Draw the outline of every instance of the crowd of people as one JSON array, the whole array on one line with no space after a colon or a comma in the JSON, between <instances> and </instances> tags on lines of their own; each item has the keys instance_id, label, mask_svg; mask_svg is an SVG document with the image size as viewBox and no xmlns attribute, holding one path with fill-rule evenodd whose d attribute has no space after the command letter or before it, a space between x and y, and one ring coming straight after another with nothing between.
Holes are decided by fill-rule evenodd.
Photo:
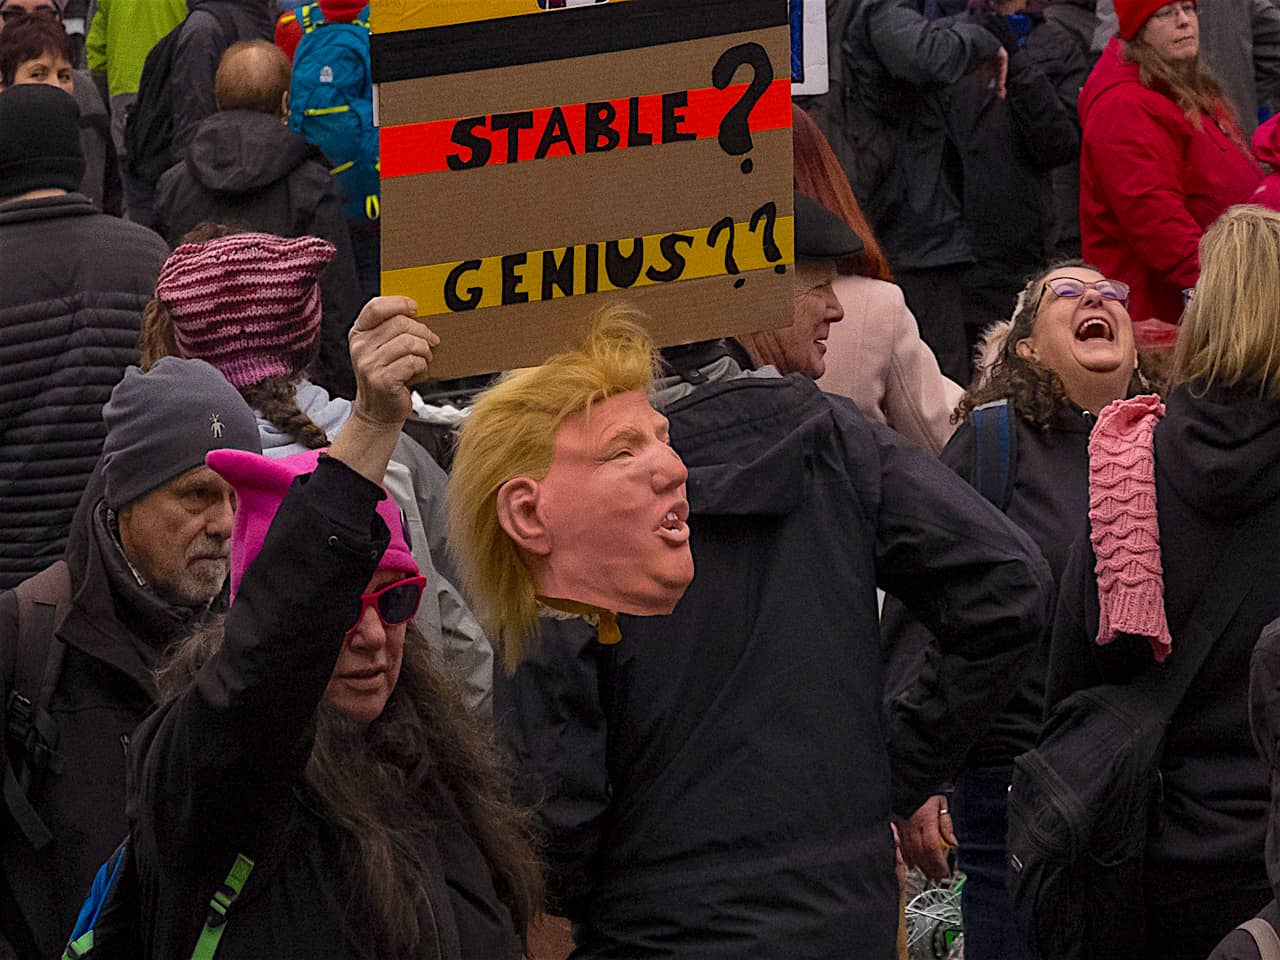
<instances>
[{"instance_id":1,"label":"crowd of people","mask_svg":"<svg viewBox=\"0 0 1280 960\"><path fill-rule=\"evenodd\" d=\"M963 944L970 960L1266 957L1279 922L1280 568L1280 196L1280 6L1273 0L838 0L827 3L831 92L793 104L794 307L790 327L657 349L630 308L594 317L585 339L534 370L487 378L472 419L429 453L413 425L439 339L398 290L379 290L379 212L369 76L328 76L326 96L353 97L345 133L325 126L309 64L329 38L369 42L362 0L0 0L0 932L0 960L79 956L87 946L137 957L752 958L903 957L903 872L962 877ZM506 611L484 592L529 580L549 517L538 513L507 543L494 516L503 469L546 474L557 429L634 394L653 433L582 467L563 515L597 528L651 493L679 500L663 523L687 527L694 577L670 613L637 616L543 595ZM1100 737L1075 767L1061 766L1071 736L1125 709L1147 730L1148 769ZM611 557L578 575L617 581L638 559L620 538Z\"/></svg>"}]
</instances>

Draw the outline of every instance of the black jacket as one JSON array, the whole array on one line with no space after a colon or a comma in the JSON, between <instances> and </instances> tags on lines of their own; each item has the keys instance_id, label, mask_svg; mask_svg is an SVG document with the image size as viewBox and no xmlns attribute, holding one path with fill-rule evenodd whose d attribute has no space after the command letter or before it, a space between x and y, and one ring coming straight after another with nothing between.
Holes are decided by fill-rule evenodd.
<instances>
[{"instance_id":1,"label":"black jacket","mask_svg":"<svg viewBox=\"0 0 1280 960\"><path fill-rule=\"evenodd\" d=\"M1022 57L1029 60L1046 76L1055 89L1079 138L1080 124L1077 103L1080 91L1098 56L1089 49L1096 20L1091 7L1086 9L1069 2L1059 2L1043 10L1043 19L1033 16L1033 25L1022 49ZM1051 174L1054 203L1054 223L1049 245L1053 258L1080 257L1079 200L1079 142L1069 163L1054 168Z\"/></svg>"},{"instance_id":2,"label":"black jacket","mask_svg":"<svg viewBox=\"0 0 1280 960\"><path fill-rule=\"evenodd\" d=\"M1072 545L1088 513L1088 441L1094 418L1075 407L1061 411L1048 432L1015 415L1012 419L1017 459L1011 464L1014 485L1006 516L1033 539L1047 561L1056 583L1063 574ZM1002 712L966 760L966 767L1008 765L1016 756L1036 746L1044 708L1044 680L1047 667L1049 632L1036 642L1036 657ZM917 683L932 684L933 669L923 662L931 641L930 633L900 601L890 595L884 605L882 631L890 664L890 689L896 693ZM976 434L971 421L958 428L939 459L971 485L974 481ZM917 679L922 667L927 675Z\"/></svg>"},{"instance_id":3,"label":"black jacket","mask_svg":"<svg viewBox=\"0 0 1280 960\"><path fill-rule=\"evenodd\" d=\"M341 200L322 154L274 117L249 111L224 111L209 116L198 126L185 159L163 174L156 188L155 227L173 247L194 225L207 220L243 225L249 229L286 237L318 236L334 244L338 253L321 278L323 313L319 359L310 378L333 394L354 398L355 381L350 365L347 334L362 305L347 223L342 213Z\"/></svg>"},{"instance_id":4,"label":"black jacket","mask_svg":"<svg viewBox=\"0 0 1280 960\"><path fill-rule=\"evenodd\" d=\"M383 491L337 461L324 459L308 480L297 480L274 520L263 548L243 582L226 620L224 643L185 693L161 707L137 730L129 758L129 815L142 898L144 957L165 960L189 955L207 914L210 895L240 852L256 863L228 922L218 952L219 959L372 957L367 921L350 915L352 871L343 861L344 837L303 783L314 732L314 716L334 668L347 627L358 613L359 596L388 542L387 528L373 511ZM522 952L509 914L497 896L488 863L464 827L453 797L437 802L423 797L424 815L437 818L436 832L418 853L433 867L428 878L429 913L420 917L424 939L416 956L438 960L515 960Z\"/></svg>"},{"instance_id":5,"label":"black jacket","mask_svg":"<svg viewBox=\"0 0 1280 960\"><path fill-rule=\"evenodd\" d=\"M1007 316L1026 277L1040 269L1052 256L1051 242L1058 225L1050 171L1079 159L1080 139L1074 103L1063 104L1053 84L1026 49L1015 47L1009 32L1010 46L1014 49L1009 62L1006 97L1001 101L985 73L971 72L951 86L944 95L951 132L960 149L964 174L962 202L975 262L966 272L966 286L1002 294L1007 303L1000 315ZM975 15L966 13L955 22L964 23Z\"/></svg>"},{"instance_id":6,"label":"black jacket","mask_svg":"<svg viewBox=\"0 0 1280 960\"><path fill-rule=\"evenodd\" d=\"M95 872L125 835L125 750L130 733L155 705L155 686L150 673L163 649L192 626L202 611L164 603L138 586L108 525L100 472L90 480L66 548L73 598L58 635L67 646L60 679L50 710L58 731L63 771L47 774L30 799L55 838L50 845L36 853L5 813L0 821L0 956L6 941L22 960L43 960L60 955ZM11 650L17 633L17 604L12 592L0 593L0 649Z\"/></svg>"},{"instance_id":7,"label":"black jacket","mask_svg":"<svg viewBox=\"0 0 1280 960\"><path fill-rule=\"evenodd\" d=\"M1268 547L1253 558L1258 578L1225 634L1219 637L1170 724L1162 766L1164 795L1158 814L1158 834L1148 842L1148 880L1152 898L1167 904L1224 890L1266 889L1263 850L1268 808L1267 769L1254 752L1247 709L1250 655L1263 626L1280 615L1280 555ZM1211 389L1202 397L1185 385L1170 395L1167 415L1155 430L1156 483L1165 605L1176 658L1182 632L1210 570L1221 561L1219 554L1239 524L1262 522L1264 510L1280 536L1280 401L1258 399L1256 386ZM1152 658L1145 640L1097 646L1098 603L1093 550L1087 537L1080 537L1063 576L1051 650L1046 697L1049 708L1076 690L1103 682L1122 682Z\"/></svg>"},{"instance_id":8,"label":"black jacket","mask_svg":"<svg viewBox=\"0 0 1280 960\"><path fill-rule=\"evenodd\" d=\"M169 249L152 231L100 213L83 195L71 195L0 204L0 589L10 588L48 566L62 554L71 518L99 455L105 433L100 411L128 364L136 363L140 312L153 294L155 281Z\"/></svg>"},{"instance_id":9,"label":"black jacket","mask_svg":"<svg viewBox=\"0 0 1280 960\"><path fill-rule=\"evenodd\" d=\"M621 619L622 644L602 649L579 633L558 631L542 657L521 667L494 701L505 717L528 787L543 797L555 906L575 917L579 958L887 958L893 949L897 898L890 809L908 812L953 771L994 711L985 687L1012 681L1048 615L1049 575L1033 544L968 487L919 449L801 376L713 382L666 406L673 445L687 464L695 579L671 616ZM886 725L878 636L876 583L898 590L939 632L948 655L927 703L899 703ZM884 746L890 730L903 749L891 758Z\"/></svg>"},{"instance_id":10,"label":"black jacket","mask_svg":"<svg viewBox=\"0 0 1280 960\"><path fill-rule=\"evenodd\" d=\"M214 80L221 55L235 42L254 39L273 40L273 12L265 0L188 0L188 15L181 27L182 32L175 50L171 77L174 112L174 157L181 157L201 121L217 111ZM220 7L234 24L234 36L225 36L217 18L209 10Z\"/></svg>"},{"instance_id":11,"label":"black jacket","mask_svg":"<svg viewBox=\"0 0 1280 960\"><path fill-rule=\"evenodd\" d=\"M994 60L1001 43L990 33L974 23L930 24L913 0L856 0L835 4L828 25L842 40L839 59L832 63L832 81L840 112L819 110L814 113L849 176L855 193L894 269L919 269L968 263L973 259L962 217L963 175L958 146L949 134L941 93L983 61Z\"/></svg>"}]
</instances>

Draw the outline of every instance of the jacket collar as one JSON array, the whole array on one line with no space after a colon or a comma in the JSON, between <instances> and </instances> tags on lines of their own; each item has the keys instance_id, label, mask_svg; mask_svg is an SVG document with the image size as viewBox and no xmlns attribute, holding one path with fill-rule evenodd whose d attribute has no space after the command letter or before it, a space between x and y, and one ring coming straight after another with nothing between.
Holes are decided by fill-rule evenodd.
<instances>
[{"instance_id":1,"label":"jacket collar","mask_svg":"<svg viewBox=\"0 0 1280 960\"><path fill-rule=\"evenodd\" d=\"M101 212L87 197L80 193L72 192L65 195L0 203L0 225L75 216L97 215Z\"/></svg>"}]
</instances>

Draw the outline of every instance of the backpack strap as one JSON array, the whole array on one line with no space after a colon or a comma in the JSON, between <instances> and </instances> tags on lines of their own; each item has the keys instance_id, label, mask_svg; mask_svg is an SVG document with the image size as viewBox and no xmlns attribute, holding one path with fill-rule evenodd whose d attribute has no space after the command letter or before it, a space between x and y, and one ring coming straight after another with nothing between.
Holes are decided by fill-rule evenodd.
<instances>
[{"instance_id":1,"label":"backpack strap","mask_svg":"<svg viewBox=\"0 0 1280 960\"><path fill-rule=\"evenodd\" d=\"M325 23L324 14L318 3L304 3L295 8L295 16L303 36L310 33L319 26Z\"/></svg>"},{"instance_id":2,"label":"backpack strap","mask_svg":"<svg viewBox=\"0 0 1280 960\"><path fill-rule=\"evenodd\" d=\"M1007 509L1012 498L1014 466L1016 462L1016 432L1011 427L1011 402L1006 398L981 405L970 411L975 433L973 472L973 485L981 495L1003 512Z\"/></svg>"},{"instance_id":3,"label":"backpack strap","mask_svg":"<svg viewBox=\"0 0 1280 960\"><path fill-rule=\"evenodd\" d=\"M1260 960L1280 960L1280 936L1270 922L1260 917L1255 917L1241 924L1236 928L1246 932L1252 937L1259 950Z\"/></svg>"},{"instance_id":4,"label":"backpack strap","mask_svg":"<svg viewBox=\"0 0 1280 960\"><path fill-rule=\"evenodd\" d=\"M18 586L14 591L18 606L18 626L16 644L5 664L8 695L5 716L5 759L3 793L6 806L31 845L38 851L52 841L52 835L28 800L36 775L45 771L60 772L63 760L57 752L57 727L48 711L62 670L66 644L56 636L72 599L68 564L61 560Z\"/></svg>"},{"instance_id":5,"label":"backpack strap","mask_svg":"<svg viewBox=\"0 0 1280 960\"><path fill-rule=\"evenodd\" d=\"M190 960L213 960L225 929L228 911L240 894L254 866L254 861L242 854L238 854L226 878L211 899L206 920Z\"/></svg>"}]
</instances>

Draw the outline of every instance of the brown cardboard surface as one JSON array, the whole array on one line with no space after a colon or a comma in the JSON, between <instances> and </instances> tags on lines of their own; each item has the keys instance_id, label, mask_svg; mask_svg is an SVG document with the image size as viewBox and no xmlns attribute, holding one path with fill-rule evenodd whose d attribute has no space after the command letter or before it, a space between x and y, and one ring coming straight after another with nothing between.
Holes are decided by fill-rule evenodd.
<instances>
[{"instance_id":1,"label":"brown cardboard surface","mask_svg":"<svg viewBox=\"0 0 1280 960\"><path fill-rule=\"evenodd\" d=\"M790 325L792 308L792 173L790 129L754 129L746 153L715 137L724 116L701 117L700 139L492 164L472 169L402 167L408 175L384 177L382 185L383 290L417 296L425 322L443 338L429 371L433 379L528 366L575 342L597 310L615 303L632 303L647 315L647 326L661 346ZM712 71L724 53L745 43L768 55L775 81L789 76L790 50L787 27L735 33L731 5L726 5L724 36L514 67L380 84L380 120L386 126L450 120L748 83L757 73L745 63L715 84ZM641 272L617 283L590 257L626 257L643 252ZM530 279L569 263L559 286ZM629 0L625 9L642 8L646 0ZM446 143L455 124L444 125ZM789 99L782 105L789 123Z\"/></svg>"},{"instance_id":2,"label":"brown cardboard surface","mask_svg":"<svg viewBox=\"0 0 1280 960\"><path fill-rule=\"evenodd\" d=\"M533 250L649 234L710 224L727 215L740 219L771 199L777 202L781 216L792 208L791 131L755 133L753 157L763 152L769 160L758 163L750 176L739 172L740 159L726 155L715 141L698 141L471 170L387 179L382 182L383 227L382 240L383 270L513 252L510 239L521 236L525 249ZM414 218L398 216L403 208L421 212ZM622 184L645 185L643 190L623 190Z\"/></svg>"}]
</instances>

